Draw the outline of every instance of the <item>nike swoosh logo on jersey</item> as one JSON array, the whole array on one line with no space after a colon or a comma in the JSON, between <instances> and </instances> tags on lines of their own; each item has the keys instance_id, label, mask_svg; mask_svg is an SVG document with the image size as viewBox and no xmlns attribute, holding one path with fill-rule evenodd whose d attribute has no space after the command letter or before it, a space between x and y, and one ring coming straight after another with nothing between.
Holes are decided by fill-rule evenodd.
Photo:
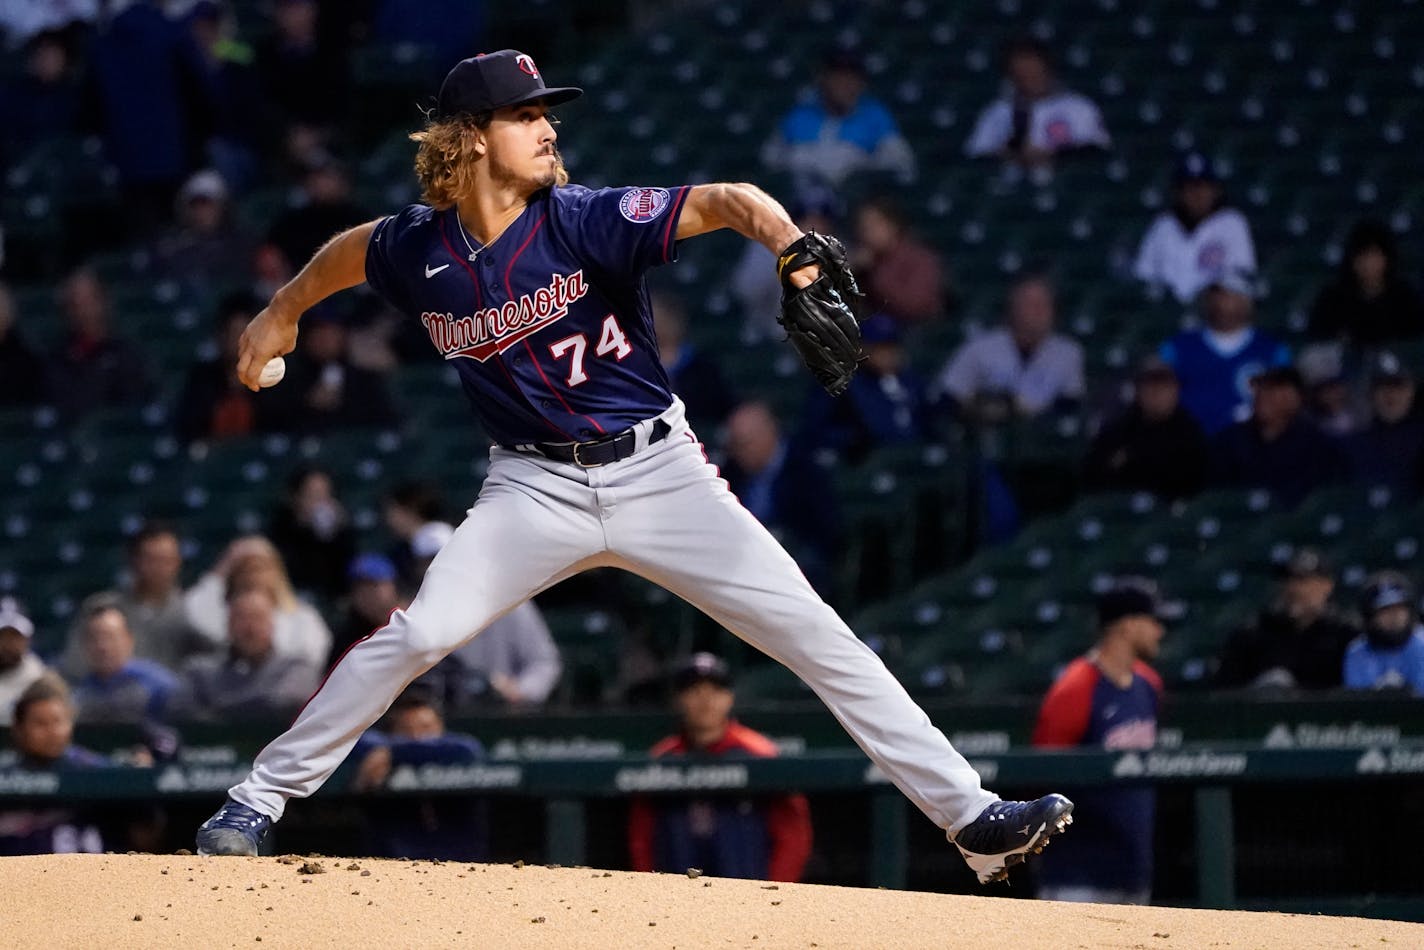
<instances>
[{"instance_id":1,"label":"nike swoosh logo on jersey","mask_svg":"<svg viewBox=\"0 0 1424 950\"><path fill-rule=\"evenodd\" d=\"M427 279L432 277L452 265L447 264L432 268L428 263L425 267L425 275Z\"/></svg>"}]
</instances>

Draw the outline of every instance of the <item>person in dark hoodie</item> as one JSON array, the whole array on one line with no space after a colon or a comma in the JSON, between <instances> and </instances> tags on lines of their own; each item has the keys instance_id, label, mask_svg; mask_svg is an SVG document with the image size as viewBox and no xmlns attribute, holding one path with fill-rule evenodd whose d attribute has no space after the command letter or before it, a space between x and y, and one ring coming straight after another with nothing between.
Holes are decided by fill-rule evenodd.
<instances>
[{"instance_id":1,"label":"person in dark hoodie","mask_svg":"<svg viewBox=\"0 0 1424 950\"><path fill-rule=\"evenodd\" d=\"M1187 498L1200 491L1206 478L1207 439L1200 425L1180 403L1180 384L1172 367L1155 356L1143 361L1134 378L1134 402L1118 417L1102 429L1091 443L1085 463L1085 485L1089 491L1147 491L1167 499Z\"/></svg>"},{"instance_id":2,"label":"person in dark hoodie","mask_svg":"<svg viewBox=\"0 0 1424 950\"><path fill-rule=\"evenodd\" d=\"M1321 290L1312 308L1306 334L1314 340L1338 340L1355 346L1366 347L1420 337L1424 332L1424 305L1418 292L1402 275L1396 237L1387 225L1377 220L1365 219L1355 225L1347 238L1338 273L1334 281Z\"/></svg>"},{"instance_id":3,"label":"person in dark hoodie","mask_svg":"<svg viewBox=\"0 0 1424 950\"><path fill-rule=\"evenodd\" d=\"M1180 157L1174 177L1174 199L1172 207L1158 214L1143 237L1133 268L1133 276L1151 287L1163 287L1184 304L1195 300L1201 291L1231 272L1253 272L1257 269L1255 249L1247 221L1241 212L1227 204L1219 172L1205 153L1189 152Z\"/></svg>"},{"instance_id":4,"label":"person in dark hoodie","mask_svg":"<svg viewBox=\"0 0 1424 950\"><path fill-rule=\"evenodd\" d=\"M1408 499L1418 496L1424 477L1424 422L1415 406L1416 382L1412 373L1394 353L1382 350L1373 360L1369 380L1370 422L1347 443L1352 481L1365 486L1387 485L1400 497Z\"/></svg>"},{"instance_id":5,"label":"person in dark hoodie","mask_svg":"<svg viewBox=\"0 0 1424 950\"><path fill-rule=\"evenodd\" d=\"M1212 446L1212 483L1218 486L1267 489L1287 507L1292 507L1315 489L1344 479L1346 472L1344 457L1336 442L1323 434L1303 413L1304 383L1298 371L1292 367L1276 367L1260 373L1253 381L1253 412L1249 419L1229 426L1216 437Z\"/></svg>"}]
</instances>

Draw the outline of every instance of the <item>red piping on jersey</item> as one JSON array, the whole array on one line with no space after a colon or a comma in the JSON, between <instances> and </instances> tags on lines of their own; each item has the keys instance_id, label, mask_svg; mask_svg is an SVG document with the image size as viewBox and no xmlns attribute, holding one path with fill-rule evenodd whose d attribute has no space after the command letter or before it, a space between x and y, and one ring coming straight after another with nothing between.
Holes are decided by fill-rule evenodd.
<instances>
[{"instance_id":1,"label":"red piping on jersey","mask_svg":"<svg viewBox=\"0 0 1424 950\"><path fill-rule=\"evenodd\" d=\"M477 292L477 309L483 308L482 286L475 271L465 257L456 252L443 227L437 229L448 252L467 272ZM497 351L493 354L495 363L500 367L509 382L511 388L516 397L528 402L503 360L502 353ZM560 428L541 414L540 418L551 428L561 436L572 441L576 441L573 436ZM506 276L506 287L508 291L508 270Z\"/></svg>"},{"instance_id":2,"label":"red piping on jersey","mask_svg":"<svg viewBox=\"0 0 1424 950\"><path fill-rule=\"evenodd\" d=\"M562 395L553 385L545 373L528 340L524 339L523 343L537 371L550 391L559 401L570 415L581 415L591 423L601 435L606 431L594 418L585 414L574 412Z\"/></svg>"},{"instance_id":3,"label":"red piping on jersey","mask_svg":"<svg viewBox=\"0 0 1424 950\"><path fill-rule=\"evenodd\" d=\"M547 218L547 212L545 212L536 223L525 240L516 251L512 257L507 267L504 279L508 299L514 299L510 281L512 270L518 259L527 248L537 232Z\"/></svg>"},{"instance_id":4,"label":"red piping on jersey","mask_svg":"<svg viewBox=\"0 0 1424 950\"><path fill-rule=\"evenodd\" d=\"M546 385L570 415L580 415L589 421L600 434L606 434L603 428L593 417L580 413L575 413L561 394L552 384L526 338L522 341L536 369ZM512 270L518 259L527 248L538 230L547 218L547 211L536 223L525 240L516 251L512 257L506 270L505 279L506 292L510 300L514 297L510 281Z\"/></svg>"},{"instance_id":5,"label":"red piping on jersey","mask_svg":"<svg viewBox=\"0 0 1424 950\"><path fill-rule=\"evenodd\" d=\"M670 239L673 232L673 227L678 219L680 209L690 190L691 186L684 186L674 204L670 214L662 246L662 255L664 263L669 259Z\"/></svg>"}]
</instances>

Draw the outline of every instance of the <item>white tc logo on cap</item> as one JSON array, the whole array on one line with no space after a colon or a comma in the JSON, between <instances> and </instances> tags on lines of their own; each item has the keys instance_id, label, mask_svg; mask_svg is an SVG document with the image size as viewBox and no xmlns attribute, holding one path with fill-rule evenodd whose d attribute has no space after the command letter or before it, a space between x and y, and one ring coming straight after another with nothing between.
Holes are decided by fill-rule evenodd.
<instances>
[{"instance_id":1,"label":"white tc logo on cap","mask_svg":"<svg viewBox=\"0 0 1424 950\"><path fill-rule=\"evenodd\" d=\"M539 79L540 75L536 66L532 58L526 54L519 54L516 58L516 63L521 70L535 79Z\"/></svg>"}]
</instances>

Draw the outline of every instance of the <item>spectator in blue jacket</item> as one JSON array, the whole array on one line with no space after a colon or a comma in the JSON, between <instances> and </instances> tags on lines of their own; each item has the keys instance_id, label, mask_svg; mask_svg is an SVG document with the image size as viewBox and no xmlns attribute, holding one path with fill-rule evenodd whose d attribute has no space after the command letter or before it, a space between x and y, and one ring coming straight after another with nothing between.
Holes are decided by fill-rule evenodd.
<instances>
[{"instance_id":1,"label":"spectator in blue jacket","mask_svg":"<svg viewBox=\"0 0 1424 950\"><path fill-rule=\"evenodd\" d=\"M808 184L822 183L836 188L858 172L883 171L908 179L915 175L915 158L891 114L880 101L866 92L866 70L860 54L851 49L835 49L826 56L818 80L818 97L795 106L785 117L763 150L763 161L769 168L787 171Z\"/></svg>"},{"instance_id":2,"label":"spectator in blue jacket","mask_svg":"<svg viewBox=\"0 0 1424 950\"><path fill-rule=\"evenodd\" d=\"M766 402L746 402L730 415L726 429L726 461L722 471L733 493L756 518L782 542L815 588L824 594L830 591L839 534L834 492L826 474L804 451L783 438L778 420Z\"/></svg>"},{"instance_id":3,"label":"spectator in blue jacket","mask_svg":"<svg viewBox=\"0 0 1424 950\"><path fill-rule=\"evenodd\" d=\"M846 392L835 399L818 387L811 391L804 411L803 434L805 445L814 450L833 450L839 458L853 463L861 461L877 447L918 441L924 438L925 384L918 374L908 366L898 324L889 314L876 313L860 325L865 358Z\"/></svg>"},{"instance_id":4,"label":"spectator in blue jacket","mask_svg":"<svg viewBox=\"0 0 1424 950\"><path fill-rule=\"evenodd\" d=\"M432 696L423 686L413 685L395 700L386 716L384 732L373 729L363 735L353 751L352 760L358 764L352 787L358 791L375 791L406 774L418 782L420 773L472 766L485 761L485 749L473 736L446 732L444 719ZM486 803L468 796L387 799L367 808L370 853L378 856L469 861L484 861L488 853L489 824Z\"/></svg>"},{"instance_id":5,"label":"spectator in blue jacket","mask_svg":"<svg viewBox=\"0 0 1424 950\"><path fill-rule=\"evenodd\" d=\"M1181 385L1181 403L1193 414L1209 437L1247 416L1251 395L1250 382L1262 370L1291 363L1290 353L1283 343L1254 327L1254 276L1239 270L1230 270L1220 276L1200 294L1204 327L1182 331L1163 344L1159 355L1175 370Z\"/></svg>"},{"instance_id":6,"label":"spectator in blue jacket","mask_svg":"<svg viewBox=\"0 0 1424 950\"><path fill-rule=\"evenodd\" d=\"M1369 577L1361 588L1361 610L1365 625L1365 633L1351 643L1346 652L1343 665L1344 687L1351 689L1405 689L1424 697L1424 627L1418 621L1417 597L1413 584L1403 575L1393 571L1383 571Z\"/></svg>"},{"instance_id":7,"label":"spectator in blue jacket","mask_svg":"<svg viewBox=\"0 0 1424 950\"><path fill-rule=\"evenodd\" d=\"M1216 486L1267 489L1287 506L1294 506L1314 489L1343 480L1347 471L1345 459L1337 443L1325 434L1303 413L1304 383L1299 372L1290 366L1268 369L1253 378L1253 414L1248 420L1233 424L1217 435L1212 444L1211 477Z\"/></svg>"},{"instance_id":8,"label":"spectator in blue jacket","mask_svg":"<svg viewBox=\"0 0 1424 950\"><path fill-rule=\"evenodd\" d=\"M134 656L134 639L121 605L114 596L101 594L90 598L83 608L82 643L86 672L74 685L74 698L80 722L131 723L162 720L178 684L174 674L158 663Z\"/></svg>"}]
</instances>

